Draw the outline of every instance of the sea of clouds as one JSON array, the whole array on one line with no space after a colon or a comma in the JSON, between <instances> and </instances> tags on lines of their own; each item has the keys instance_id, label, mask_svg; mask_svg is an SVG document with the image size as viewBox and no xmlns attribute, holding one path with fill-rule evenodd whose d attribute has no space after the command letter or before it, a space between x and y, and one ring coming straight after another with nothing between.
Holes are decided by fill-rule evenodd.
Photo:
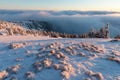
<instances>
[{"instance_id":1,"label":"sea of clouds","mask_svg":"<svg viewBox=\"0 0 120 80\"><path fill-rule=\"evenodd\" d=\"M68 33L76 33L80 34L89 32L90 28L93 27L96 29L100 29L98 28L103 27L108 23L110 24L110 29L111 35L112 37L118 34L120 34L120 15L119 17L120 12L106 11L84 11L68 10L60 11L44 10L0 10L0 20L17 21L32 20L47 21L56 27L56 31Z\"/></svg>"}]
</instances>

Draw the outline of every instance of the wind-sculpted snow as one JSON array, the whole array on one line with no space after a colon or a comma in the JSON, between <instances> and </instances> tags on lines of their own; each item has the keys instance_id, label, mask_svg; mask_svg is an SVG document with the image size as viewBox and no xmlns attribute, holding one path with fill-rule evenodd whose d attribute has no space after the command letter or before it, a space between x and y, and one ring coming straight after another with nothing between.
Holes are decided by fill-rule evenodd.
<instances>
[{"instance_id":1,"label":"wind-sculpted snow","mask_svg":"<svg viewBox=\"0 0 120 80\"><path fill-rule=\"evenodd\" d=\"M10 41L6 41L9 40L9 36L0 36L3 40L0 40L0 79L5 80L12 80L16 79L25 80L32 80L30 79L39 80L39 79L46 80L80 80L78 79L85 80L119 80L120 76L120 67L119 69L120 63L120 54L119 56L120 50L120 43L119 41L115 42L110 41L113 39L62 39L43 37L38 36L30 38L29 36L23 37L17 36L21 38L14 38L14 36L10 36L12 40Z\"/></svg>"}]
</instances>

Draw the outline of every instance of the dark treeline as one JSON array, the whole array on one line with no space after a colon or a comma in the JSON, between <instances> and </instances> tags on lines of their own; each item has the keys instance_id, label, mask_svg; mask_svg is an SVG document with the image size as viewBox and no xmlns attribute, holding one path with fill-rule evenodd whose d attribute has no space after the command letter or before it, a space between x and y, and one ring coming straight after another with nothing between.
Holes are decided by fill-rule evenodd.
<instances>
[{"instance_id":1,"label":"dark treeline","mask_svg":"<svg viewBox=\"0 0 120 80\"><path fill-rule=\"evenodd\" d=\"M93 28L91 28L90 32L83 34L79 35L77 34L73 34L61 33L52 31L42 30L33 30L27 29L27 30L19 26L14 25L12 23L9 25L7 23L4 23L4 25L2 25L1 24L0 29L5 29L7 35L18 35L16 34L24 35L28 35L43 36L47 36L57 38L110 38L109 25L110 24L107 24L103 27L97 30L96 30ZM119 38L120 40L120 35L118 35L114 38ZM3 33L0 33L0 35L3 35ZM8 27L6 26L10 26ZM11 25L13 26L11 26L10 25Z\"/></svg>"},{"instance_id":2,"label":"dark treeline","mask_svg":"<svg viewBox=\"0 0 120 80\"><path fill-rule=\"evenodd\" d=\"M77 34L73 34L61 33L50 31L45 31L31 30L27 30L26 33L29 34L40 35L44 36L48 36L58 38L109 38L110 37L109 34L109 25L107 24L106 26L102 28L97 31L93 30L95 29L93 27L90 32L86 34L79 35Z\"/></svg>"}]
</instances>

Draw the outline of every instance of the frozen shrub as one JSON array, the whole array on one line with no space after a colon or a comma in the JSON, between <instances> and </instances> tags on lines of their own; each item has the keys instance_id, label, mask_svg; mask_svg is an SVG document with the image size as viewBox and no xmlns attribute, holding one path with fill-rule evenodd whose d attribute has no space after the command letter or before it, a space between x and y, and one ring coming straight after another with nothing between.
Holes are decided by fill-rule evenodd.
<instances>
[{"instance_id":1,"label":"frozen shrub","mask_svg":"<svg viewBox=\"0 0 120 80\"><path fill-rule=\"evenodd\" d=\"M72 46L68 46L68 47L71 51L73 48Z\"/></svg>"},{"instance_id":2,"label":"frozen shrub","mask_svg":"<svg viewBox=\"0 0 120 80\"><path fill-rule=\"evenodd\" d=\"M50 68L52 65L52 60L50 59L45 59L44 61L43 59L43 64L45 68Z\"/></svg>"},{"instance_id":3,"label":"frozen shrub","mask_svg":"<svg viewBox=\"0 0 120 80\"><path fill-rule=\"evenodd\" d=\"M21 66L19 65L21 64L18 64L12 67L8 67L7 70L9 72L15 74L19 71Z\"/></svg>"},{"instance_id":4,"label":"frozen shrub","mask_svg":"<svg viewBox=\"0 0 120 80\"><path fill-rule=\"evenodd\" d=\"M56 54L56 58L59 59L61 58L60 54Z\"/></svg>"},{"instance_id":5,"label":"frozen shrub","mask_svg":"<svg viewBox=\"0 0 120 80\"><path fill-rule=\"evenodd\" d=\"M64 78L69 79L71 75L75 75L75 70L72 66L71 64L65 64L67 65L63 66L63 71L61 73Z\"/></svg>"},{"instance_id":6,"label":"frozen shrub","mask_svg":"<svg viewBox=\"0 0 120 80\"><path fill-rule=\"evenodd\" d=\"M26 56L29 57L33 54L30 50L26 50Z\"/></svg>"},{"instance_id":7,"label":"frozen shrub","mask_svg":"<svg viewBox=\"0 0 120 80\"><path fill-rule=\"evenodd\" d=\"M23 58L16 58L16 61L19 62L23 61Z\"/></svg>"},{"instance_id":8,"label":"frozen shrub","mask_svg":"<svg viewBox=\"0 0 120 80\"><path fill-rule=\"evenodd\" d=\"M54 64L54 68L57 70L61 69L61 68L60 64Z\"/></svg>"},{"instance_id":9,"label":"frozen shrub","mask_svg":"<svg viewBox=\"0 0 120 80\"><path fill-rule=\"evenodd\" d=\"M41 51L45 51L46 49L44 46L41 50L40 48Z\"/></svg>"},{"instance_id":10,"label":"frozen shrub","mask_svg":"<svg viewBox=\"0 0 120 80\"><path fill-rule=\"evenodd\" d=\"M74 49L71 53L71 55L77 55L77 53Z\"/></svg>"},{"instance_id":11,"label":"frozen shrub","mask_svg":"<svg viewBox=\"0 0 120 80\"><path fill-rule=\"evenodd\" d=\"M6 29L8 33L8 35L13 35L13 30L9 28L6 28Z\"/></svg>"},{"instance_id":12,"label":"frozen shrub","mask_svg":"<svg viewBox=\"0 0 120 80\"><path fill-rule=\"evenodd\" d=\"M120 39L120 35L118 35L114 38L116 39Z\"/></svg>"},{"instance_id":13,"label":"frozen shrub","mask_svg":"<svg viewBox=\"0 0 120 80\"><path fill-rule=\"evenodd\" d=\"M109 42L119 42L120 40L120 39L114 39Z\"/></svg>"},{"instance_id":14,"label":"frozen shrub","mask_svg":"<svg viewBox=\"0 0 120 80\"><path fill-rule=\"evenodd\" d=\"M35 68L35 71L41 71L43 67L43 64L42 63L38 61L39 62L35 62L33 65L34 70Z\"/></svg>"},{"instance_id":15,"label":"frozen shrub","mask_svg":"<svg viewBox=\"0 0 120 80\"><path fill-rule=\"evenodd\" d=\"M60 63L66 65L67 63L67 61L65 60L63 60L58 63Z\"/></svg>"},{"instance_id":16,"label":"frozen shrub","mask_svg":"<svg viewBox=\"0 0 120 80\"><path fill-rule=\"evenodd\" d=\"M60 64L54 64L54 68L57 70L59 70L63 71L64 69L64 65Z\"/></svg>"},{"instance_id":17,"label":"frozen shrub","mask_svg":"<svg viewBox=\"0 0 120 80\"><path fill-rule=\"evenodd\" d=\"M65 50L68 54L71 50L69 48L65 48Z\"/></svg>"},{"instance_id":18,"label":"frozen shrub","mask_svg":"<svg viewBox=\"0 0 120 80\"><path fill-rule=\"evenodd\" d=\"M2 28L2 29L6 29L8 33L8 35L20 34L20 35L26 35L26 30L22 26L15 23L12 23L12 22L3 21L2 24L0 24L0 29ZM1 22L0 23L1 23Z\"/></svg>"},{"instance_id":19,"label":"frozen shrub","mask_svg":"<svg viewBox=\"0 0 120 80\"><path fill-rule=\"evenodd\" d=\"M112 61L116 61L116 62L120 63L120 58L119 57L109 56L108 59Z\"/></svg>"},{"instance_id":20,"label":"frozen shrub","mask_svg":"<svg viewBox=\"0 0 120 80\"><path fill-rule=\"evenodd\" d=\"M59 48L60 49L64 47L64 45L60 42L55 42L55 47Z\"/></svg>"},{"instance_id":21,"label":"frozen shrub","mask_svg":"<svg viewBox=\"0 0 120 80\"><path fill-rule=\"evenodd\" d=\"M88 34L83 34L79 37L82 38L89 38Z\"/></svg>"},{"instance_id":22,"label":"frozen shrub","mask_svg":"<svg viewBox=\"0 0 120 80\"><path fill-rule=\"evenodd\" d=\"M62 76L66 79L69 79L71 75L75 75L75 70L72 66L72 65L66 63L64 64L54 64L54 68L57 70L61 70L62 72L61 71Z\"/></svg>"},{"instance_id":23,"label":"frozen shrub","mask_svg":"<svg viewBox=\"0 0 120 80\"><path fill-rule=\"evenodd\" d=\"M89 78L85 78L87 79L83 79L86 80L93 80Z\"/></svg>"},{"instance_id":24,"label":"frozen shrub","mask_svg":"<svg viewBox=\"0 0 120 80\"><path fill-rule=\"evenodd\" d=\"M23 48L25 46L21 43L14 43L9 45L10 49L12 49Z\"/></svg>"},{"instance_id":25,"label":"frozen shrub","mask_svg":"<svg viewBox=\"0 0 120 80\"><path fill-rule=\"evenodd\" d=\"M11 78L10 80L19 80L14 76L12 77Z\"/></svg>"},{"instance_id":26,"label":"frozen shrub","mask_svg":"<svg viewBox=\"0 0 120 80\"><path fill-rule=\"evenodd\" d=\"M98 45L88 45L87 48L89 49L85 49L89 51L91 50L92 52L101 53L106 52L106 50L104 46L105 45L96 46Z\"/></svg>"},{"instance_id":27,"label":"frozen shrub","mask_svg":"<svg viewBox=\"0 0 120 80\"><path fill-rule=\"evenodd\" d=\"M19 63L18 65L15 65L15 66L11 68L12 73L17 73L19 71L20 67Z\"/></svg>"},{"instance_id":28,"label":"frozen shrub","mask_svg":"<svg viewBox=\"0 0 120 80\"><path fill-rule=\"evenodd\" d=\"M106 26L101 28L97 31L93 30L95 29L93 27L90 32L87 34L83 34L79 37L84 38L109 38L110 37L109 32L109 24L106 24Z\"/></svg>"},{"instance_id":29,"label":"frozen shrub","mask_svg":"<svg viewBox=\"0 0 120 80\"><path fill-rule=\"evenodd\" d=\"M90 48L89 47L85 47L85 50L90 51Z\"/></svg>"},{"instance_id":30,"label":"frozen shrub","mask_svg":"<svg viewBox=\"0 0 120 80\"><path fill-rule=\"evenodd\" d=\"M8 73L5 69L4 71L1 71L0 74L0 80L5 80L6 76L7 78L9 74Z\"/></svg>"},{"instance_id":31,"label":"frozen shrub","mask_svg":"<svg viewBox=\"0 0 120 80\"><path fill-rule=\"evenodd\" d=\"M54 48L54 44L49 45L50 48L53 49Z\"/></svg>"},{"instance_id":32,"label":"frozen shrub","mask_svg":"<svg viewBox=\"0 0 120 80\"><path fill-rule=\"evenodd\" d=\"M38 55L37 53L37 58L40 59L41 59L47 56L48 55L49 57L49 54L45 55L46 54L39 53Z\"/></svg>"},{"instance_id":33,"label":"frozen shrub","mask_svg":"<svg viewBox=\"0 0 120 80\"><path fill-rule=\"evenodd\" d=\"M56 52L55 50L51 50L51 52L50 53L54 55Z\"/></svg>"},{"instance_id":34,"label":"frozen shrub","mask_svg":"<svg viewBox=\"0 0 120 80\"><path fill-rule=\"evenodd\" d=\"M91 28L91 30L88 34L90 38L95 38L95 33L97 32L93 29L95 28Z\"/></svg>"},{"instance_id":35,"label":"frozen shrub","mask_svg":"<svg viewBox=\"0 0 120 80\"><path fill-rule=\"evenodd\" d=\"M78 53L81 55L79 56L85 57L86 55L82 52Z\"/></svg>"},{"instance_id":36,"label":"frozen shrub","mask_svg":"<svg viewBox=\"0 0 120 80\"><path fill-rule=\"evenodd\" d=\"M112 54L117 55L115 56L120 56L120 52L118 51L112 50Z\"/></svg>"},{"instance_id":37,"label":"frozen shrub","mask_svg":"<svg viewBox=\"0 0 120 80\"><path fill-rule=\"evenodd\" d=\"M68 71L62 71L61 75L62 73L62 75L65 79L69 79L70 77L70 75Z\"/></svg>"},{"instance_id":38,"label":"frozen shrub","mask_svg":"<svg viewBox=\"0 0 120 80\"><path fill-rule=\"evenodd\" d=\"M29 71L25 73L25 76L26 80L34 80L35 76L36 75L32 72Z\"/></svg>"},{"instance_id":39,"label":"frozen shrub","mask_svg":"<svg viewBox=\"0 0 120 80\"><path fill-rule=\"evenodd\" d=\"M89 47L90 44L87 42L81 44L83 45L81 46L85 47Z\"/></svg>"},{"instance_id":40,"label":"frozen shrub","mask_svg":"<svg viewBox=\"0 0 120 80\"><path fill-rule=\"evenodd\" d=\"M65 71L69 71L70 74L74 74L75 71L72 65L70 64L65 64L65 66L63 67Z\"/></svg>"},{"instance_id":41,"label":"frozen shrub","mask_svg":"<svg viewBox=\"0 0 120 80\"><path fill-rule=\"evenodd\" d=\"M78 44L79 48L80 48L84 47L81 45L84 43L80 43Z\"/></svg>"},{"instance_id":42,"label":"frozen shrub","mask_svg":"<svg viewBox=\"0 0 120 80\"><path fill-rule=\"evenodd\" d=\"M89 60L92 60L97 58L99 57L95 54L91 53L89 57L88 56Z\"/></svg>"},{"instance_id":43,"label":"frozen shrub","mask_svg":"<svg viewBox=\"0 0 120 80\"><path fill-rule=\"evenodd\" d=\"M61 58L65 58L66 57L62 52L58 52L56 55L56 58L60 59Z\"/></svg>"},{"instance_id":44,"label":"frozen shrub","mask_svg":"<svg viewBox=\"0 0 120 80\"><path fill-rule=\"evenodd\" d=\"M88 71L85 73L91 77L92 77L92 76L96 78L96 80L104 80L104 79L103 75L99 72Z\"/></svg>"}]
</instances>

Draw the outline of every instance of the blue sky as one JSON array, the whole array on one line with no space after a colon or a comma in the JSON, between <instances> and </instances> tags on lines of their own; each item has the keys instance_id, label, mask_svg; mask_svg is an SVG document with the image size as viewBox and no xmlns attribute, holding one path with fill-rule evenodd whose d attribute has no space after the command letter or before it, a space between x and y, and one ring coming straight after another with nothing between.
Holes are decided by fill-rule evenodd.
<instances>
[{"instance_id":1,"label":"blue sky","mask_svg":"<svg viewBox=\"0 0 120 80\"><path fill-rule=\"evenodd\" d=\"M98 10L102 11L100 10L115 11L120 11L120 0L0 0L0 9L16 10Z\"/></svg>"}]
</instances>

